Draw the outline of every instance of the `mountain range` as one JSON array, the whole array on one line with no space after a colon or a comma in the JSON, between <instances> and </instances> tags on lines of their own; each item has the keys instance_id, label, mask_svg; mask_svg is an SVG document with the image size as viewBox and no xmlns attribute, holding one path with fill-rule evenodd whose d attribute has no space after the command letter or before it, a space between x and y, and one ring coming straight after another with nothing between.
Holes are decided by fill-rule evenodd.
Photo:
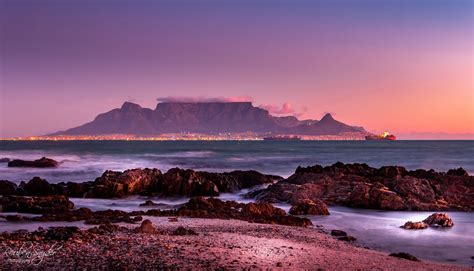
<instances>
[{"instance_id":1,"label":"mountain range","mask_svg":"<svg viewBox=\"0 0 474 271\"><path fill-rule=\"evenodd\" d=\"M126 101L121 107L99 115L92 121L80 126L52 134L53 135L97 135L118 134L151 135L188 132L193 133L213 134L222 133L242 133L246 132L280 134L317 135L334 135L347 132L367 132L361 127L351 126L335 120L330 114L326 114L321 120L300 120L293 116L287 116L281 117L273 116L265 109L253 106L251 102L205 102L197 103L175 102L166 102L158 103L155 109L144 108L137 104Z\"/></svg>"}]
</instances>

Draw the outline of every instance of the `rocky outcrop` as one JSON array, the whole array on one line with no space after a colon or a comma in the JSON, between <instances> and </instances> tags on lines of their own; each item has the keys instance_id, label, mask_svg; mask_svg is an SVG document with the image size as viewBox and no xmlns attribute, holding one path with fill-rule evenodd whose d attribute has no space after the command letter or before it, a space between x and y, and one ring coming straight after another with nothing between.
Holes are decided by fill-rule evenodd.
<instances>
[{"instance_id":1,"label":"rocky outcrop","mask_svg":"<svg viewBox=\"0 0 474 271\"><path fill-rule=\"evenodd\" d=\"M214 198L210 198L197 197L191 199L179 209L171 210L164 210L152 209L145 211L139 211L127 212L118 210L92 211L87 208L82 208L71 211L72 205L54 212L42 209L35 211L35 213L43 213L43 215L38 217L11 217L10 220L57 221L77 221L84 220L86 224L97 224L118 223L122 222L129 223L136 223L142 220L142 216L162 216L174 218L179 217L235 219L258 223L271 224L276 224L305 227L312 225L310 219L287 215L283 209L275 207L268 203L238 203L234 201L224 201Z\"/></svg>"},{"instance_id":2,"label":"rocky outcrop","mask_svg":"<svg viewBox=\"0 0 474 271\"><path fill-rule=\"evenodd\" d=\"M287 215L284 210L275 207L268 203L249 203L245 204L232 201L223 201L213 198L208 199L200 197L189 199L191 200L182 207L178 209L177 214L181 216L229 219L238 219L257 223L276 224L298 226L308 226L313 225L309 219L296 217Z\"/></svg>"},{"instance_id":3,"label":"rocky outcrop","mask_svg":"<svg viewBox=\"0 0 474 271\"><path fill-rule=\"evenodd\" d=\"M44 157L41 157L43 158L37 160L31 161L16 159L9 162L8 163L8 167L34 167L39 168L58 167L60 163L52 159Z\"/></svg>"},{"instance_id":4,"label":"rocky outcrop","mask_svg":"<svg viewBox=\"0 0 474 271\"><path fill-rule=\"evenodd\" d=\"M140 193L157 191L158 180L161 178L161 171L154 169L144 168L146 169L133 169L122 172L112 171L107 171L103 173L103 175L95 180L91 189L85 195L85 197L92 198L117 198Z\"/></svg>"},{"instance_id":5,"label":"rocky outcrop","mask_svg":"<svg viewBox=\"0 0 474 271\"><path fill-rule=\"evenodd\" d=\"M422 221L425 223L431 226L451 227L454 226L454 223L452 219L445 213L434 213L424 220Z\"/></svg>"},{"instance_id":6,"label":"rocky outcrop","mask_svg":"<svg viewBox=\"0 0 474 271\"><path fill-rule=\"evenodd\" d=\"M0 180L0 195L18 195L17 186L15 183L5 180Z\"/></svg>"},{"instance_id":7,"label":"rocky outcrop","mask_svg":"<svg viewBox=\"0 0 474 271\"><path fill-rule=\"evenodd\" d=\"M0 212L15 212L28 213L41 214L62 213L66 212L72 209L74 205L67 197L60 195L40 197L14 196L0 196Z\"/></svg>"},{"instance_id":8,"label":"rocky outcrop","mask_svg":"<svg viewBox=\"0 0 474 271\"><path fill-rule=\"evenodd\" d=\"M163 175L161 181L160 181L158 190L163 194L168 195L179 195L202 196L215 196L219 195L219 190L215 183L198 172L191 170L185 170L177 168L171 169Z\"/></svg>"},{"instance_id":9,"label":"rocky outcrop","mask_svg":"<svg viewBox=\"0 0 474 271\"><path fill-rule=\"evenodd\" d=\"M28 195L37 196L46 196L54 194L54 191L52 186L45 180L38 177L35 177L32 179L27 183L21 185L22 191L23 189L24 194Z\"/></svg>"},{"instance_id":10,"label":"rocky outcrop","mask_svg":"<svg viewBox=\"0 0 474 271\"><path fill-rule=\"evenodd\" d=\"M450 217L445 213L434 213L422 221L418 222L413 222L409 221L404 224L401 228L408 229L424 229L428 227L428 226L445 227L450 227L454 226L454 223Z\"/></svg>"},{"instance_id":11,"label":"rocky outcrop","mask_svg":"<svg viewBox=\"0 0 474 271\"><path fill-rule=\"evenodd\" d=\"M466 175L464 170L460 169L453 170L448 173L422 170L409 171L402 167L392 166L373 168L365 164L346 164L339 162L333 165L324 167L319 165L308 167L298 167L293 175L287 179L271 185L267 188L249 193L248 196L264 202L285 202L293 204L302 199L321 200L330 205L343 205L351 207L392 210L460 210L465 211L474 210L474 177Z\"/></svg>"},{"instance_id":12,"label":"rocky outcrop","mask_svg":"<svg viewBox=\"0 0 474 271\"><path fill-rule=\"evenodd\" d=\"M191 229L187 229L183 227L179 226L181 227L179 227L170 234L172 235L176 235L180 236L189 235L198 235L195 231Z\"/></svg>"},{"instance_id":13,"label":"rocky outcrop","mask_svg":"<svg viewBox=\"0 0 474 271\"><path fill-rule=\"evenodd\" d=\"M157 231L153 224L150 220L146 219L148 220L144 220L138 228L136 228L136 232L141 233L148 233L146 234L155 233Z\"/></svg>"},{"instance_id":14,"label":"rocky outcrop","mask_svg":"<svg viewBox=\"0 0 474 271\"><path fill-rule=\"evenodd\" d=\"M408 221L402 226L400 227L402 228L412 230L412 229L416 230L420 229L424 229L428 227L428 223L427 225L426 223L421 221L422 222L416 222Z\"/></svg>"},{"instance_id":15,"label":"rocky outcrop","mask_svg":"<svg viewBox=\"0 0 474 271\"><path fill-rule=\"evenodd\" d=\"M292 215L328 215L330 214L328 210L327 206L323 201L319 200L315 200L303 199L305 200L300 200L295 203L288 212Z\"/></svg>"},{"instance_id":16,"label":"rocky outcrop","mask_svg":"<svg viewBox=\"0 0 474 271\"><path fill-rule=\"evenodd\" d=\"M52 184L41 178L35 177L26 183L22 182L19 186L11 182L4 180L0 180L0 195L26 195L31 196L64 195L70 197L105 198L120 198L132 195L190 196L217 196L221 193L232 192L258 185L269 183L282 179L280 176L265 175L255 171L235 171L227 173L213 173L196 171L188 169L172 168L163 175L159 169L141 169L137 168L124 171L125 172L113 171L106 171L93 182L76 183L72 182Z\"/></svg>"}]
</instances>

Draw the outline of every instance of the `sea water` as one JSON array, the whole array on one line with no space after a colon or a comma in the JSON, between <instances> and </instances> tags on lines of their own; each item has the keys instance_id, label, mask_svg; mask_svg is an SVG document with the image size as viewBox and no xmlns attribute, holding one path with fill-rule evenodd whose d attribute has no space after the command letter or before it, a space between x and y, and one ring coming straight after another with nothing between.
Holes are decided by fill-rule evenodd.
<instances>
[{"instance_id":1,"label":"sea water","mask_svg":"<svg viewBox=\"0 0 474 271\"><path fill-rule=\"evenodd\" d=\"M339 161L349 163L353 162L366 163L374 167L389 165L400 165L410 169L434 169L438 171L445 171L452 168L462 167L472 174L474 170L474 141L285 141L145 141L0 141L0 158L33 160L45 156L61 162L61 167L44 169L26 168L8 168L6 163L0 163L0 178L16 182L27 181L36 175L54 183L72 181L77 182L92 181L106 170L122 170L140 167L156 168L165 171L173 167L188 168L216 172L222 172L240 169L245 170L252 169L268 174L273 174L287 177L293 173L297 166L308 166L316 164L329 165Z\"/></svg>"},{"instance_id":2,"label":"sea water","mask_svg":"<svg viewBox=\"0 0 474 271\"><path fill-rule=\"evenodd\" d=\"M329 165L339 161L365 163L375 167L387 165L400 165L410 169L434 169L438 171L445 171L452 168L464 167L470 174L474 174L474 141L396 141L392 142L376 141L225 141L172 141L160 142L122 141L0 141L0 158L33 160L45 156L61 162L58 168L41 169L27 168L8 168L6 163L0 163L0 179L17 182L26 181L37 175L51 182L84 181L92 181L106 170L121 170L140 167L158 168L164 171L173 167L189 168L215 172L252 169L268 174L273 174L287 177L292 174L297 166L307 166L316 164ZM474 212L447 212L454 219L455 227L447 229L430 228L423 230L405 230L400 228L407 220L419 221L429 216L432 212L405 212L356 209L341 207L330 207L331 216L308 216L315 225L323 225L328 231L332 229L341 229L356 237L357 244L386 252L407 252L422 259L474 266L474 244ZM164 209L177 208L189 199L184 197L172 198L132 196L124 199L71 199L77 208L86 207L95 210L117 209L128 211L156 208ZM0 221L0 232L22 229L33 230L40 226L44 227L71 224L66 222L41 222L19 223ZM247 202L253 201L243 196L249 191L244 190L234 194L221 194L220 199ZM155 207L140 207L139 205L149 198L159 205ZM290 206L286 204L275 204L288 211ZM73 222L77 226L86 227L83 222Z\"/></svg>"}]
</instances>

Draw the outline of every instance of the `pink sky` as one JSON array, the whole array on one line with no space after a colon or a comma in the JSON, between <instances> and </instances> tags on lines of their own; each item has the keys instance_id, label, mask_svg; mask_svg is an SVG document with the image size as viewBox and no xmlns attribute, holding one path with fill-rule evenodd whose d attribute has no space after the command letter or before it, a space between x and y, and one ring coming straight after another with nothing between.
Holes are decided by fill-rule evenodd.
<instances>
[{"instance_id":1,"label":"pink sky","mask_svg":"<svg viewBox=\"0 0 474 271\"><path fill-rule=\"evenodd\" d=\"M349 124L361 126L372 132L387 130L406 137L474 138L474 73L473 2L461 0L448 1L349 1L266 1L258 4L251 1L202 1L206 4L195 5L188 1L126 2L116 4L106 1L66 4L56 1L25 1L2 1L0 19L4 30L0 39L0 137L40 135L76 126L91 120L98 114L120 106L126 100L134 101L144 106L154 108L158 98L185 97L189 99L235 97L250 98L255 106L263 106L278 115L292 114L302 118L320 118L326 112L332 112L335 118Z\"/></svg>"}]
</instances>

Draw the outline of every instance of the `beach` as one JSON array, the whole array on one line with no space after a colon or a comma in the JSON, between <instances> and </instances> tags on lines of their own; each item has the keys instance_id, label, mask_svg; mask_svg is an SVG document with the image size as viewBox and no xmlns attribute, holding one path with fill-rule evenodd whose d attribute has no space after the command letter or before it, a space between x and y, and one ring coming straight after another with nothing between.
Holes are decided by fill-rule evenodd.
<instances>
[{"instance_id":1,"label":"beach","mask_svg":"<svg viewBox=\"0 0 474 271\"><path fill-rule=\"evenodd\" d=\"M428 261L416 262L388 256L388 253L358 247L332 237L320 228L306 228L252 223L236 220L181 218L176 222L171 222L165 217L147 217L157 229L157 233L137 233L132 230L139 225L122 224L126 228L103 234L96 234L86 240L81 240L80 234L67 241L59 241L57 247L61 247L53 255L45 257L42 262L30 268L45 269L119 269L123 270L176 268L181 269L237 269L258 270L262 269L301 270L342 270L346 269L381 270L471 270L465 266L436 263ZM23 269L23 265L14 263L1 255L1 269ZM192 230L198 235L173 235L173 231L181 226ZM21 247L22 242L31 243L31 241L1 242L2 251L9 247ZM37 242L36 247L48 248L48 243Z\"/></svg>"}]
</instances>

